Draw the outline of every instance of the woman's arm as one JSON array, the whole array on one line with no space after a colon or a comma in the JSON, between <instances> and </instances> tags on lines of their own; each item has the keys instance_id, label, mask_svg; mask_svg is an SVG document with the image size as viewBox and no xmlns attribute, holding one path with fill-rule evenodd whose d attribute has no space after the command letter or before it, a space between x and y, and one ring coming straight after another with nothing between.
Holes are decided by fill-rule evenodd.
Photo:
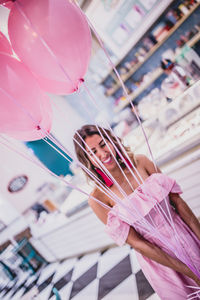
<instances>
[{"instance_id":1,"label":"woman's arm","mask_svg":"<svg viewBox=\"0 0 200 300\"><path fill-rule=\"evenodd\" d=\"M186 203L178 194L170 193L169 196L170 197L170 201L172 201L178 213L185 223L187 224L197 237L200 241L200 224L198 220L189 207Z\"/></svg>"},{"instance_id":2,"label":"woman's arm","mask_svg":"<svg viewBox=\"0 0 200 300\"><path fill-rule=\"evenodd\" d=\"M158 247L145 240L144 238L135 231L133 227L130 227L129 233L126 242L131 246L138 252L143 255L159 263L183 274L193 279L200 287L200 281L192 271L183 263L177 259L172 258L172 257L163 251ZM99 219L105 224L107 223L107 216L108 210L107 210L98 203L91 198L89 200L89 204L92 209ZM93 193L92 196L97 196L96 193Z\"/></svg>"},{"instance_id":3,"label":"woman's arm","mask_svg":"<svg viewBox=\"0 0 200 300\"><path fill-rule=\"evenodd\" d=\"M146 240L142 237L131 227L129 233L127 240L127 243L135 249L136 251L154 261L181 273L191 278L200 286L200 279L198 279L196 275L183 263L179 260L172 257L166 253L158 247L151 243Z\"/></svg>"},{"instance_id":4,"label":"woman's arm","mask_svg":"<svg viewBox=\"0 0 200 300\"><path fill-rule=\"evenodd\" d=\"M178 213L183 220L190 228L195 234L198 238L200 241L200 224L198 220L189 207L186 203L178 194L171 193L169 194L170 200L174 205ZM141 165L144 169L145 168L149 175L150 175L156 172L154 165L146 156L142 155L138 155L138 160ZM157 171L160 172L161 172L158 167Z\"/></svg>"}]
</instances>

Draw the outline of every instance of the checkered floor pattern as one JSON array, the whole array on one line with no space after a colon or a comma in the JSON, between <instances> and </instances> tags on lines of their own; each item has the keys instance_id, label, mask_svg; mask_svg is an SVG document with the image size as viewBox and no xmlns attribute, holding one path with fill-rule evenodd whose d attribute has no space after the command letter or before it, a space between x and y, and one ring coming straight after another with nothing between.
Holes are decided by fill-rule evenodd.
<instances>
[{"instance_id":1,"label":"checkered floor pattern","mask_svg":"<svg viewBox=\"0 0 200 300\"><path fill-rule=\"evenodd\" d=\"M0 295L0 299L25 300L33 299L30 293L34 290L37 294L34 299L41 300L57 300L52 290L55 286L62 300L66 300L70 299L77 300L119 300L143 300L147 299L156 300L160 299L154 292L144 276L137 261L134 250L127 245L120 248L119 247L111 248L102 252L98 252L90 254L77 258L68 259L62 262L49 264L43 268L41 272L32 276L21 278L11 285L1 290Z\"/></svg>"}]
</instances>

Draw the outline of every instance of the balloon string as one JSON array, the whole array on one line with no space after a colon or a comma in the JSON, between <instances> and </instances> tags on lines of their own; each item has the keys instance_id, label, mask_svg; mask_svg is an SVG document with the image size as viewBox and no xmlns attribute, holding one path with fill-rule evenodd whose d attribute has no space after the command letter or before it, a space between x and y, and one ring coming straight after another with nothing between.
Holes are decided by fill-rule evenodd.
<instances>
[{"instance_id":1,"label":"balloon string","mask_svg":"<svg viewBox=\"0 0 200 300\"><path fill-rule=\"evenodd\" d=\"M105 119L107 125L113 135L116 139L118 143L126 158L125 159L122 155L122 159L124 163L131 173L132 175L135 179L139 186L140 184L140 183L138 179L131 169L132 167L142 182L143 183L144 183L144 179L141 176L137 169L134 165L127 153L124 147L119 139L115 134L111 127L110 126L109 122ZM91 93L85 83L83 83L84 87L86 90L89 96L89 98L98 110L100 111L100 110L93 95ZM157 209L162 211L162 212L165 216L165 217L168 221L170 225L172 221L168 218L164 210L157 200L157 201L150 196L145 195L149 198L149 197L154 200L158 204ZM111 139L104 129L103 130L105 134L106 134L108 139L112 144L116 151L117 152L119 151L116 146ZM131 164L129 165L126 160L126 159L130 162L129 163Z\"/></svg>"},{"instance_id":2,"label":"balloon string","mask_svg":"<svg viewBox=\"0 0 200 300\"><path fill-rule=\"evenodd\" d=\"M75 189L80 192L86 195L87 196L89 196L94 200L105 208L110 211L111 207L101 202L101 201L94 197L89 195L89 194L76 186L66 181L66 179L62 178L55 174L39 162L32 158L31 158L26 154L24 154L20 149L20 151L10 145L11 143L6 138L1 135L0 136L1 138L5 140L8 144L5 143L1 141L0 142L2 144L8 148L21 156L27 160L30 161L36 165L40 168L48 172L49 174L62 181L68 186L73 189ZM124 219L127 221L125 216L124 216L121 214L119 214L120 218ZM141 228L143 228L142 225Z\"/></svg>"},{"instance_id":3,"label":"balloon string","mask_svg":"<svg viewBox=\"0 0 200 300\"><path fill-rule=\"evenodd\" d=\"M146 221L146 220L136 208L134 207L135 212L136 210L136 214L137 218L139 216L141 218L139 222L138 221L138 225L141 227L142 226L141 223L144 223L147 232L150 233L149 229L150 230L151 227L151 233L152 233L157 230L151 226L151 224ZM127 210L128 207L125 205L124 205L123 201L122 202L121 200L116 202L120 202L121 205ZM134 211L131 211L131 214L135 216L136 215L132 212ZM122 214L122 219L124 219L123 215ZM159 234L161 233L157 232L158 235L161 235ZM132 204L132 202L129 203ZM174 247L173 250L174 252ZM166 241L165 242L166 244Z\"/></svg>"},{"instance_id":4,"label":"balloon string","mask_svg":"<svg viewBox=\"0 0 200 300\"><path fill-rule=\"evenodd\" d=\"M122 200L118 197L116 198L115 196L114 201L119 204L126 209L128 209L129 213L131 213L131 212L127 206L125 204L124 206L123 200ZM65 150L59 143L58 144L54 138L51 137L53 136L48 135L48 138L52 140L53 142L54 143L64 151ZM142 217L145 221L146 222L147 222L145 218L143 218L143 217L139 211L134 207L134 210L136 210L137 214L142 220ZM73 158L73 157L69 151L66 153ZM83 165L84 169L87 171L89 170ZM78 160L77 163L78 163L82 165ZM76 157L75 160L76 162ZM56 151L56 148L55 149Z\"/></svg>"},{"instance_id":5,"label":"balloon string","mask_svg":"<svg viewBox=\"0 0 200 300\"><path fill-rule=\"evenodd\" d=\"M1 138L5 140L8 144L5 143L1 141L0 142L5 146L16 153L20 154L19 155L35 164L39 167L46 171L51 175L64 182L68 186L73 189L75 189L80 192L91 198L102 206L110 211L111 209L112 208L101 201L94 197L90 195L86 192L74 185L66 181L66 179L62 178L55 174L47 168L40 162L28 156L21 151L17 150L13 147L9 145L12 144L6 138L1 135L0 136ZM122 215L124 214L119 214L122 219L126 219L126 216ZM126 205L122 205L126 208L127 209ZM148 227L145 228L148 229ZM127 219L126 221L128 221Z\"/></svg>"},{"instance_id":6,"label":"balloon string","mask_svg":"<svg viewBox=\"0 0 200 300\"><path fill-rule=\"evenodd\" d=\"M135 167L133 163L130 159L130 158L127 153L127 152L119 139L115 134L109 123L106 118L104 118L106 123L106 125L109 129L117 141L121 149L124 154L126 159L125 160L123 156L122 155L122 159L124 163L135 179L138 184L140 185L140 183L139 181L133 172L131 168L132 168L133 168L135 172L136 172L142 183L144 183L144 181L142 177L138 171ZM83 83L83 85L85 89L89 96L89 98L95 106L100 113L100 109L95 98L92 94L89 89L85 83ZM111 143L113 143L109 136L108 136L106 132L105 133ZM114 146L116 151L117 151L116 146L112 145ZM126 158L130 164L130 165L127 163ZM131 164L131 167L130 166Z\"/></svg>"},{"instance_id":7,"label":"balloon string","mask_svg":"<svg viewBox=\"0 0 200 300\"><path fill-rule=\"evenodd\" d=\"M121 172L124 177L132 190L133 192L134 190L134 189L132 185L126 175L119 163L113 152L112 152L110 147L104 137L97 123L94 121L96 127L99 133L99 134L108 148L112 156ZM122 156L115 144L114 144L112 140L104 129L103 127L102 129L103 131L106 136L111 143L115 150L118 154L120 156ZM86 147L92 154L92 150L91 149L85 142L82 138L76 130L76 132L77 134L82 141L83 143ZM83 100L83 102L82 103L86 111L92 119L94 118L86 105ZM110 176L110 172L108 172L105 166L102 166L105 173L107 173L109 177ZM97 156L95 154L94 156L96 161L98 160ZM88 154L85 150L85 149L82 148L85 153ZM85 87L85 84L83 81L83 86ZM115 179L113 179L113 180L116 184ZM86 91L88 92L90 91L86 89ZM125 192L125 196L127 197L127 195ZM118 190L119 188L117 184ZM77 143L76 139L75 142ZM92 160L94 161L93 158ZM121 187L120 190L121 192ZM89 94L90 97L90 94L88 93ZM80 144L79 145L80 147ZM127 162L126 163L127 165Z\"/></svg>"},{"instance_id":8,"label":"balloon string","mask_svg":"<svg viewBox=\"0 0 200 300\"><path fill-rule=\"evenodd\" d=\"M170 222L165 212L162 207L162 205L161 207L158 203L158 207L157 205L155 209L157 208L158 210L162 210L162 213L160 211L159 214L160 212L163 218L164 216L162 214L163 213L168 221L170 224ZM82 147L80 144L78 145L81 147ZM84 149L83 149L84 151L86 150ZM77 142L76 139L75 141ZM153 219L152 222L153 224ZM111 141L112 143L112 140Z\"/></svg>"},{"instance_id":9,"label":"balloon string","mask_svg":"<svg viewBox=\"0 0 200 300\"><path fill-rule=\"evenodd\" d=\"M73 139L86 154L87 155L89 156L91 160L98 163L99 166L100 164L100 169L104 171L111 179L116 185L121 193L126 199L127 195L121 187L121 186L112 175L106 168L97 156L94 153L94 158L90 155L78 141L74 138ZM86 148L87 148L92 152L91 148L87 145L78 132L77 130L76 133L83 142L85 144Z\"/></svg>"},{"instance_id":10,"label":"balloon string","mask_svg":"<svg viewBox=\"0 0 200 300\"><path fill-rule=\"evenodd\" d=\"M85 192L81 189L71 184L64 179L59 177L47 168L40 163L35 161L36 160L31 159L15 149L14 150L14 151L31 161L40 167L45 170L50 174L66 183L68 186L79 191L88 196L89 196L88 193ZM153 231L156 235L162 242L167 243L163 237L159 232L159 231L152 227L150 223L149 225L148 223L145 218L144 219L142 215L141 217L143 218L141 219L144 223L143 225L141 224L140 223L141 229L145 224L145 226L144 230L146 227L147 232L151 235L153 234ZM110 210L111 208L107 205L103 203L99 200L92 196L89 197L93 199L93 200L97 202L105 208ZM124 218L128 224L128 219L127 221L125 216L125 219L123 215L122 213L118 214L123 221ZM122 203L122 205L126 210L128 209L127 206ZM171 245L167 245L169 246L170 249L171 247ZM151 230L149 233L149 229L151 228ZM5 146L9 147L8 145ZM146 224L149 226L146 226ZM4 142L3 144L5 145ZM11 146L10 148L12 149ZM131 212L133 215L132 211Z\"/></svg>"},{"instance_id":11,"label":"balloon string","mask_svg":"<svg viewBox=\"0 0 200 300\"><path fill-rule=\"evenodd\" d=\"M133 192L134 190L134 189L132 185L126 175L119 163L115 155L112 151L108 143L103 135L100 130L100 129L96 123L95 125L103 141L106 145L108 148L110 153L115 161L121 172L124 177L132 190ZM82 141L86 148L90 151L92 151L91 149L86 143L83 138L79 135L78 131L76 131L77 134ZM116 145L115 146L114 149L116 150L116 149L118 150L117 152L118 154L120 153L119 150L117 149ZM102 128L105 134L106 131ZM108 172L109 177L110 176L110 172ZM95 161L96 163L96 160L92 160ZM115 143L111 144L114 145L114 144ZM127 193L126 196L128 196ZM111 138L110 140L112 140ZM87 155L87 152L86 153Z\"/></svg>"},{"instance_id":12,"label":"balloon string","mask_svg":"<svg viewBox=\"0 0 200 300\"><path fill-rule=\"evenodd\" d=\"M90 156L88 152L87 154L87 152L78 141L77 142L75 138L74 140L82 149L86 154ZM76 132L79 137L82 141L86 147L87 147L91 150L87 145L80 135L78 134L80 133ZM113 145L114 147L116 147L113 143L109 136L107 136L110 141ZM102 137L103 138L104 138L101 133L97 125L96 124L97 130L98 128L100 134ZM58 109L58 108L53 101L53 105L55 105L57 109ZM107 134L105 130L104 129L104 133ZM117 150L115 151L120 151L116 148L115 149ZM96 158L97 161L98 159L98 158L94 155ZM93 159L91 156L90 158L93 160ZM152 222L154 225L153 219ZM108 175L110 176L110 172ZM163 213L165 214L164 210ZM106 142L105 139L104 141ZM111 150L110 152L112 153ZM105 171L107 171L106 169ZM166 217L167 219L167 216Z\"/></svg>"},{"instance_id":13,"label":"balloon string","mask_svg":"<svg viewBox=\"0 0 200 300\"><path fill-rule=\"evenodd\" d=\"M95 180L96 180L96 176L84 165L80 162L78 160L75 156L70 153L72 152L68 152L70 151L64 148L63 147L60 143L55 140L55 138L54 138L49 134L47 135L50 140L54 143L62 150L68 154L66 155L68 155L80 166L88 173L89 173L91 177ZM122 190L122 194L123 192L123 191L118 183L116 182L121 190ZM98 158L97 158L99 161L102 167L102 165L103 165ZM111 178L112 178L111 174L107 171L109 174ZM99 185L100 181L98 178L98 183ZM107 190L110 192L110 189ZM63 154L61 153L60 153L61 155ZM81 146L80 143L79 145ZM59 149L58 151L60 152ZM118 198L120 199L119 196ZM56 148L55 149L56 151Z\"/></svg>"},{"instance_id":14,"label":"balloon string","mask_svg":"<svg viewBox=\"0 0 200 300\"><path fill-rule=\"evenodd\" d=\"M200 287L190 286L185 286L191 288L196 289L196 291L191 293L192 294L187 295L187 299L189 300L196 299L197 296L199 300L200 298Z\"/></svg>"},{"instance_id":15,"label":"balloon string","mask_svg":"<svg viewBox=\"0 0 200 300\"><path fill-rule=\"evenodd\" d=\"M93 152L92 151L91 149L85 142L79 134L77 130L76 133L82 141L84 145L88 148L90 152L87 152L85 148L73 137L74 142L79 145L79 146L84 152L92 161L97 162L99 168L105 172L112 180L116 185L116 186L123 196L126 197L128 196L121 187L121 186L107 169L100 160L94 153L92 158L91 154L89 154ZM122 171L124 173L119 163L114 156L110 148L110 153L111 153L119 167ZM96 125L96 126L99 131L100 135L104 140L106 142L103 136L98 127L98 125ZM53 105L55 105L54 102ZM61 145L58 146L61 147ZM72 155L70 154L69 154L70 156ZM106 144L108 145L107 142ZM76 160L77 162L77 159Z\"/></svg>"},{"instance_id":16,"label":"balloon string","mask_svg":"<svg viewBox=\"0 0 200 300\"><path fill-rule=\"evenodd\" d=\"M97 183L99 188L102 192L108 196L110 196L110 198L116 202L116 198L120 199L117 195L110 190L102 184L99 178L94 175L91 171L76 159L68 150L66 154L72 158L77 164L78 165L96 182L94 183ZM69 158L68 158L60 151L54 146L50 143L44 138L43 140L48 144L62 156L67 160L70 162L71 162ZM48 137L55 145L56 141L56 140L51 138L53 137L50 134ZM66 151L65 150L57 141L57 147L61 148L62 151Z\"/></svg>"},{"instance_id":17,"label":"balloon string","mask_svg":"<svg viewBox=\"0 0 200 300\"><path fill-rule=\"evenodd\" d=\"M162 207L163 206L160 206L158 201L157 200L158 205L156 207L159 212L160 210L161 215L164 214L166 219L172 227L174 231L177 240L178 239L179 239L178 233L176 231L174 224L169 208L168 203L165 196L163 195L163 196L165 203L168 215L167 217L166 213ZM127 154L127 153L122 144L118 138L114 133L112 129L110 128L111 131L117 140L127 158L131 163L131 164L136 172L140 177L141 178L143 183L144 183L144 181L142 177L140 175L137 169L138 168L135 168L133 163L131 162L129 157ZM90 98L97 108L99 111L99 108L95 100L95 99L88 88L87 87L85 83L83 83L84 87L88 94ZM132 172L131 168L130 167L127 163L123 157L122 158L127 167L130 171L138 183L138 181L136 177ZM109 136L108 137L108 138L113 145L115 147L116 147L113 143ZM107 121L107 125L110 127L109 123ZM158 173L158 171L156 166L156 170ZM162 189L162 194L163 194L163 190ZM161 212L162 210L162 214ZM116 148L115 149L116 151Z\"/></svg>"},{"instance_id":18,"label":"balloon string","mask_svg":"<svg viewBox=\"0 0 200 300\"><path fill-rule=\"evenodd\" d=\"M136 210L136 216L138 217L146 223L147 227L148 230L150 224L149 224L146 220L141 214L134 206L133 208L135 212ZM116 199L115 197L114 201L117 203L118 203L126 209L128 208L129 213L130 212L128 207L125 204L124 206L123 200L119 199L121 198ZM49 138L50 140L51 138L54 143L56 143L55 139L53 139L52 138L49 134ZM64 152L64 148L63 150L61 146L62 145L57 144L58 147L61 147L61 148ZM70 155L70 153L66 153L69 155ZM88 172L88 169L86 167L84 168L87 169ZM131 205L133 205L132 202L131 203L130 201ZM133 214L132 210L131 213ZM55 149L56 151L56 148ZM62 156L62 153L61 154ZM135 214L134 215L135 217Z\"/></svg>"},{"instance_id":19,"label":"balloon string","mask_svg":"<svg viewBox=\"0 0 200 300\"><path fill-rule=\"evenodd\" d=\"M132 210L131 213L131 214L135 216L133 217L137 217L141 218L140 221L141 222L138 224L142 225L140 224L142 222L146 224L146 228L149 233L149 227L152 227L141 214L134 206L134 211L136 211L136 216L135 213L134 214ZM129 211L129 209L125 204L124 206L123 200L121 200L120 198L116 200L117 199L113 199L116 201L114 202L120 203L120 205L124 207L127 211L127 208ZM153 227L153 231L155 230ZM54 141L53 141L54 143L56 142ZM132 205L132 202L131 203Z\"/></svg>"},{"instance_id":20,"label":"balloon string","mask_svg":"<svg viewBox=\"0 0 200 300\"><path fill-rule=\"evenodd\" d=\"M70 183L65 179L60 177L51 171L40 162L32 158L31 158L26 154L25 154L21 151L15 149L14 146L10 146L10 141L6 139L6 138L1 135L0 134L1 139L3 139L9 143L9 145L1 141L0 142L2 144L8 148L21 156L27 160L31 161L33 163L50 174L51 175L59 180L63 181L66 185L73 189L75 189L80 192L87 196L92 198L97 202L100 204L102 204L103 207L109 210L112 208L94 197L89 195L89 194L80 188Z\"/></svg>"},{"instance_id":21,"label":"balloon string","mask_svg":"<svg viewBox=\"0 0 200 300\"><path fill-rule=\"evenodd\" d=\"M103 169L104 172L107 173L108 176L112 178L112 176L110 173L101 162L98 157L94 154L93 153L94 157L92 157L90 153L86 151L86 149L74 138L73 137L73 141L80 146L80 147L89 158L93 161L95 161L100 169ZM84 165L77 160L77 158L73 156L73 160L76 161L77 165L79 165L97 184L101 183L101 180L97 177ZM78 135L86 147L88 147L92 154L92 150L91 149L85 142L79 134L78 131L74 132ZM120 199L115 193L106 187L106 190L114 195L114 200L116 196L117 198ZM116 182L116 187L117 185L118 190L121 190L121 186ZM56 104L53 101L53 105L57 108L57 112L58 110L60 115L60 112ZM59 145L56 145L60 148L62 148L62 146L59 142ZM72 158L72 154L68 152L67 154ZM66 150L64 147L63 149L64 153ZM126 193L124 196L128 197L127 196ZM115 180L114 178L113 176L113 180ZM98 184L96 187L98 188ZM115 199L114 202L116 202ZM63 110L62 113L63 115ZM122 192L123 194L123 189ZM98 179L98 183L97 181ZM101 185L102 187L102 184Z\"/></svg>"},{"instance_id":22,"label":"balloon string","mask_svg":"<svg viewBox=\"0 0 200 300\"><path fill-rule=\"evenodd\" d=\"M154 159L153 154L150 147L147 136L142 123L136 110L127 92L127 90L116 68L112 62L108 53L99 35L92 24L87 16L85 15L91 28L99 42L110 64L115 72L120 83L125 94L126 98L129 102L136 116L138 122L141 127L143 134L145 138L146 143L153 162L154 164L155 169L157 172L157 167Z\"/></svg>"}]
</instances>

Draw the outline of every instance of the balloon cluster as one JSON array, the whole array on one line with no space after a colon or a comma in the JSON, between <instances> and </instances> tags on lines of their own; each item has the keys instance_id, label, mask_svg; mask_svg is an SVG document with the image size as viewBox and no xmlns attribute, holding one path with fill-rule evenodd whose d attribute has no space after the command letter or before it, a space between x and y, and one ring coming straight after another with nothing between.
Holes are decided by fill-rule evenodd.
<instances>
[{"instance_id":1,"label":"balloon cluster","mask_svg":"<svg viewBox=\"0 0 200 300\"><path fill-rule=\"evenodd\" d=\"M79 8L73 3L66 0L18 0L12 1L4 0L0 0L0 4L10 8L8 23L8 30L10 41L0 32L0 103L1 107L0 114L0 133L5 133L17 139L24 140L33 140L40 139L45 136L50 131L52 120L52 115L50 102L45 92L57 94L69 94L75 92L79 87L87 70L89 62L91 49L91 33L86 18ZM20 60L18 60L12 56L13 50Z\"/></svg>"}]
</instances>

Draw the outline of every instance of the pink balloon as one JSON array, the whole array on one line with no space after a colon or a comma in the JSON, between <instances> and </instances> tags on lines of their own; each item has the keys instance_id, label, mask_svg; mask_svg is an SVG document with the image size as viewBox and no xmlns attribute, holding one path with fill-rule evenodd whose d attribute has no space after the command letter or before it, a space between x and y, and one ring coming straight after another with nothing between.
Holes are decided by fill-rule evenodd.
<instances>
[{"instance_id":1,"label":"pink balloon","mask_svg":"<svg viewBox=\"0 0 200 300\"><path fill-rule=\"evenodd\" d=\"M7 3L8 2L12 2L9 0L0 0L0 6L2 4L3 5Z\"/></svg>"},{"instance_id":2,"label":"pink balloon","mask_svg":"<svg viewBox=\"0 0 200 300\"><path fill-rule=\"evenodd\" d=\"M51 127L52 114L50 102L44 93L40 88L35 78L25 65L9 55L4 54L0 54L0 133L4 133L17 139L28 141L40 139L48 134L45 131L49 132Z\"/></svg>"},{"instance_id":3,"label":"pink balloon","mask_svg":"<svg viewBox=\"0 0 200 300\"><path fill-rule=\"evenodd\" d=\"M68 94L77 90L86 72L89 63L91 48L91 35L89 27L85 17L79 8L74 4L66 0L18 0L14 3L9 16L8 27L10 39L14 50L18 56L36 76L41 87L48 92L58 94Z\"/></svg>"},{"instance_id":4,"label":"pink balloon","mask_svg":"<svg viewBox=\"0 0 200 300\"><path fill-rule=\"evenodd\" d=\"M14 3L13 1L9 1L7 2L2 4L3 6L9 9L11 9Z\"/></svg>"},{"instance_id":5,"label":"pink balloon","mask_svg":"<svg viewBox=\"0 0 200 300\"><path fill-rule=\"evenodd\" d=\"M8 40L2 32L0 32L0 52L5 53L12 55L13 54L11 46Z\"/></svg>"}]
</instances>

